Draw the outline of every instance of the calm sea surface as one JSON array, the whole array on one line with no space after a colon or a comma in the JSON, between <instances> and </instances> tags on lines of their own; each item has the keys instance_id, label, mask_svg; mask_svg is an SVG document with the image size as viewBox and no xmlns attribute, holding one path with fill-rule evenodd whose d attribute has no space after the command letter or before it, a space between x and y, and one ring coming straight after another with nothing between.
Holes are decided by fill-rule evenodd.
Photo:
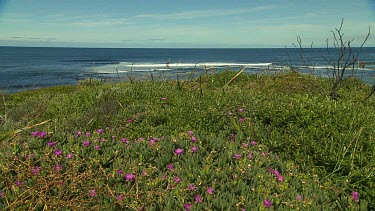
<instances>
[{"instance_id":1,"label":"calm sea surface","mask_svg":"<svg viewBox=\"0 0 375 211\"><path fill-rule=\"evenodd\" d=\"M228 69L238 70L245 66L245 72L256 73L269 69L285 69L291 64L302 72L315 74L327 77L329 72L329 66L322 56L336 59L333 48L328 54L327 49L304 49L301 55L299 49L289 48L233 49L153 49L145 48L141 49L133 48L129 49L81 48L55 48L21 47L0 47L0 90L4 92L15 92L25 90L57 85L76 84L79 80L92 77L104 80L125 80L131 76L142 78L150 78L151 74L155 78L170 78L183 77L194 71L196 76L211 68L218 72ZM362 48L358 59L366 61L366 68L356 71L356 76L371 84L375 82L375 48Z\"/></svg>"}]
</instances>

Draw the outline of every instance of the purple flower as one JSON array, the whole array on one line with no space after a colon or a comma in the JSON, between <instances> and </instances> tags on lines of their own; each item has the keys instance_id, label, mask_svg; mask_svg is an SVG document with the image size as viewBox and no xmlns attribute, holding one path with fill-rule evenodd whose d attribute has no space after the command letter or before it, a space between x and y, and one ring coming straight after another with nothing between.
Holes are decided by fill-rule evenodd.
<instances>
[{"instance_id":1,"label":"purple flower","mask_svg":"<svg viewBox=\"0 0 375 211\"><path fill-rule=\"evenodd\" d=\"M358 192L354 191L352 193L352 200L358 202L359 200L360 194Z\"/></svg>"},{"instance_id":2,"label":"purple flower","mask_svg":"<svg viewBox=\"0 0 375 211\"><path fill-rule=\"evenodd\" d=\"M244 143L242 143L242 146L245 148L249 147L248 146L248 144Z\"/></svg>"},{"instance_id":3,"label":"purple flower","mask_svg":"<svg viewBox=\"0 0 375 211\"><path fill-rule=\"evenodd\" d=\"M301 195L297 195L297 200L300 201L302 200L302 196Z\"/></svg>"},{"instance_id":4,"label":"purple flower","mask_svg":"<svg viewBox=\"0 0 375 211\"><path fill-rule=\"evenodd\" d=\"M184 153L184 150L180 148L176 149L174 150L176 151L174 151L176 155L180 155Z\"/></svg>"},{"instance_id":5,"label":"purple flower","mask_svg":"<svg viewBox=\"0 0 375 211\"><path fill-rule=\"evenodd\" d=\"M35 166L34 168L33 166L32 173L33 175L37 175L39 172L41 168L40 166Z\"/></svg>"},{"instance_id":6,"label":"purple flower","mask_svg":"<svg viewBox=\"0 0 375 211\"><path fill-rule=\"evenodd\" d=\"M278 176L277 174L277 179L279 182L283 182L284 181L284 177L283 176L279 174Z\"/></svg>"},{"instance_id":7,"label":"purple flower","mask_svg":"<svg viewBox=\"0 0 375 211\"><path fill-rule=\"evenodd\" d=\"M166 101L167 99L168 98L164 97L163 96L162 101Z\"/></svg>"},{"instance_id":8,"label":"purple flower","mask_svg":"<svg viewBox=\"0 0 375 211\"><path fill-rule=\"evenodd\" d=\"M17 187L21 186L22 184L22 182L16 181L15 184Z\"/></svg>"},{"instance_id":9,"label":"purple flower","mask_svg":"<svg viewBox=\"0 0 375 211\"><path fill-rule=\"evenodd\" d=\"M184 203L184 208L186 211L190 211L192 206L192 204L190 203L186 203L185 205Z\"/></svg>"},{"instance_id":10,"label":"purple flower","mask_svg":"<svg viewBox=\"0 0 375 211\"><path fill-rule=\"evenodd\" d=\"M60 164L59 164L55 166L55 171L61 171L63 168L64 167Z\"/></svg>"},{"instance_id":11,"label":"purple flower","mask_svg":"<svg viewBox=\"0 0 375 211\"><path fill-rule=\"evenodd\" d=\"M274 169L275 170L271 170L273 171L271 172L277 176L281 174L280 173L278 170Z\"/></svg>"},{"instance_id":12,"label":"purple flower","mask_svg":"<svg viewBox=\"0 0 375 211\"><path fill-rule=\"evenodd\" d=\"M34 157L34 154L29 154L25 155L26 160L27 159L30 159Z\"/></svg>"},{"instance_id":13,"label":"purple flower","mask_svg":"<svg viewBox=\"0 0 375 211\"><path fill-rule=\"evenodd\" d=\"M266 157L267 155L267 153L266 152L262 152L262 156Z\"/></svg>"},{"instance_id":14,"label":"purple flower","mask_svg":"<svg viewBox=\"0 0 375 211\"><path fill-rule=\"evenodd\" d=\"M82 132L81 131L77 131L76 134L77 136L81 136L82 134Z\"/></svg>"},{"instance_id":15,"label":"purple flower","mask_svg":"<svg viewBox=\"0 0 375 211\"><path fill-rule=\"evenodd\" d=\"M196 196L195 194L195 200L197 203L201 203L202 201L202 199L198 193Z\"/></svg>"},{"instance_id":16,"label":"purple flower","mask_svg":"<svg viewBox=\"0 0 375 211\"><path fill-rule=\"evenodd\" d=\"M86 132L85 136L88 137L92 136L91 135L91 133L90 132Z\"/></svg>"},{"instance_id":17,"label":"purple flower","mask_svg":"<svg viewBox=\"0 0 375 211\"><path fill-rule=\"evenodd\" d=\"M189 130L188 132L187 132L189 136L193 136L194 134L194 132Z\"/></svg>"},{"instance_id":18,"label":"purple flower","mask_svg":"<svg viewBox=\"0 0 375 211\"><path fill-rule=\"evenodd\" d=\"M192 152L198 152L198 148L194 146L191 147Z\"/></svg>"},{"instance_id":19,"label":"purple flower","mask_svg":"<svg viewBox=\"0 0 375 211\"><path fill-rule=\"evenodd\" d=\"M60 149L56 149L55 151L54 149L54 154L57 156L61 156L62 154L62 150Z\"/></svg>"},{"instance_id":20,"label":"purple flower","mask_svg":"<svg viewBox=\"0 0 375 211\"><path fill-rule=\"evenodd\" d=\"M121 141L126 144L130 143L129 142L126 138L122 138L122 140Z\"/></svg>"},{"instance_id":21,"label":"purple flower","mask_svg":"<svg viewBox=\"0 0 375 211\"><path fill-rule=\"evenodd\" d=\"M240 159L241 157L241 155L239 154L234 154L233 158L234 157L236 159Z\"/></svg>"},{"instance_id":22,"label":"purple flower","mask_svg":"<svg viewBox=\"0 0 375 211\"><path fill-rule=\"evenodd\" d=\"M39 135L39 131L34 131L33 133L32 131L32 135L33 137L37 137Z\"/></svg>"},{"instance_id":23,"label":"purple flower","mask_svg":"<svg viewBox=\"0 0 375 211\"><path fill-rule=\"evenodd\" d=\"M124 195L118 195L117 198L117 200L121 201L124 197L122 196Z\"/></svg>"},{"instance_id":24,"label":"purple flower","mask_svg":"<svg viewBox=\"0 0 375 211\"><path fill-rule=\"evenodd\" d=\"M247 156L247 158L251 159L253 157L252 153L249 153Z\"/></svg>"},{"instance_id":25,"label":"purple flower","mask_svg":"<svg viewBox=\"0 0 375 211\"><path fill-rule=\"evenodd\" d=\"M188 189L192 191L196 191L196 186L193 184L189 184Z\"/></svg>"},{"instance_id":26,"label":"purple flower","mask_svg":"<svg viewBox=\"0 0 375 211\"><path fill-rule=\"evenodd\" d=\"M252 141L251 144L253 146L255 146L257 143L258 142Z\"/></svg>"},{"instance_id":27,"label":"purple flower","mask_svg":"<svg viewBox=\"0 0 375 211\"><path fill-rule=\"evenodd\" d=\"M181 178L177 176L176 175L173 179L176 184L177 182L177 184L181 182Z\"/></svg>"},{"instance_id":28,"label":"purple flower","mask_svg":"<svg viewBox=\"0 0 375 211\"><path fill-rule=\"evenodd\" d=\"M127 121L128 123L132 123L134 121L132 119L128 119Z\"/></svg>"},{"instance_id":29,"label":"purple flower","mask_svg":"<svg viewBox=\"0 0 375 211\"><path fill-rule=\"evenodd\" d=\"M239 121L243 123L244 122L244 118L240 118Z\"/></svg>"},{"instance_id":30,"label":"purple flower","mask_svg":"<svg viewBox=\"0 0 375 211\"><path fill-rule=\"evenodd\" d=\"M97 130L98 134L100 134L104 133L104 129L99 129Z\"/></svg>"},{"instance_id":31,"label":"purple flower","mask_svg":"<svg viewBox=\"0 0 375 211\"><path fill-rule=\"evenodd\" d=\"M47 136L46 132L39 132L38 137L41 138L45 138Z\"/></svg>"},{"instance_id":32,"label":"purple flower","mask_svg":"<svg viewBox=\"0 0 375 211\"><path fill-rule=\"evenodd\" d=\"M90 146L91 142L87 140L88 141L84 141L83 144L83 145L87 147Z\"/></svg>"},{"instance_id":33,"label":"purple flower","mask_svg":"<svg viewBox=\"0 0 375 211\"><path fill-rule=\"evenodd\" d=\"M4 192L2 191L0 191L0 198L3 198L4 194Z\"/></svg>"},{"instance_id":34,"label":"purple flower","mask_svg":"<svg viewBox=\"0 0 375 211\"><path fill-rule=\"evenodd\" d=\"M50 147L54 147L56 144L56 142L47 142L47 145Z\"/></svg>"},{"instance_id":35,"label":"purple flower","mask_svg":"<svg viewBox=\"0 0 375 211\"><path fill-rule=\"evenodd\" d=\"M192 142L196 142L197 140L197 138L193 136L192 135L191 140Z\"/></svg>"},{"instance_id":36,"label":"purple flower","mask_svg":"<svg viewBox=\"0 0 375 211\"><path fill-rule=\"evenodd\" d=\"M171 170L175 168L174 167L172 164L168 164L167 167L167 169Z\"/></svg>"},{"instance_id":37,"label":"purple flower","mask_svg":"<svg viewBox=\"0 0 375 211\"><path fill-rule=\"evenodd\" d=\"M32 134L33 137L45 138L47 136L46 132L39 131L36 131L32 132Z\"/></svg>"},{"instance_id":38,"label":"purple flower","mask_svg":"<svg viewBox=\"0 0 375 211\"><path fill-rule=\"evenodd\" d=\"M153 146L155 144L155 140L153 139L152 138L149 142L150 146Z\"/></svg>"},{"instance_id":39,"label":"purple flower","mask_svg":"<svg viewBox=\"0 0 375 211\"><path fill-rule=\"evenodd\" d=\"M234 140L236 136L235 134L231 134L230 136L230 140L233 141L234 141Z\"/></svg>"},{"instance_id":40,"label":"purple flower","mask_svg":"<svg viewBox=\"0 0 375 211\"><path fill-rule=\"evenodd\" d=\"M126 174L125 177L126 180L129 181L133 181L135 179L135 175L133 174Z\"/></svg>"},{"instance_id":41,"label":"purple flower","mask_svg":"<svg viewBox=\"0 0 375 211\"><path fill-rule=\"evenodd\" d=\"M208 195L209 194L213 194L214 190L213 187L208 187L207 190Z\"/></svg>"},{"instance_id":42,"label":"purple flower","mask_svg":"<svg viewBox=\"0 0 375 211\"><path fill-rule=\"evenodd\" d=\"M117 173L121 175L123 174L123 171L120 169L119 170L118 168Z\"/></svg>"},{"instance_id":43,"label":"purple flower","mask_svg":"<svg viewBox=\"0 0 375 211\"><path fill-rule=\"evenodd\" d=\"M73 155L69 153L69 155L68 153L66 157L69 159L72 159L73 157Z\"/></svg>"},{"instance_id":44,"label":"purple flower","mask_svg":"<svg viewBox=\"0 0 375 211\"><path fill-rule=\"evenodd\" d=\"M270 208L272 206L273 202L269 200L264 200L264 205L266 208Z\"/></svg>"},{"instance_id":45,"label":"purple flower","mask_svg":"<svg viewBox=\"0 0 375 211\"><path fill-rule=\"evenodd\" d=\"M98 145L97 144L94 148L96 149L94 150L98 150L96 151L100 150L100 146Z\"/></svg>"},{"instance_id":46,"label":"purple flower","mask_svg":"<svg viewBox=\"0 0 375 211\"><path fill-rule=\"evenodd\" d=\"M244 111L241 107L239 110L238 108L238 112L241 113Z\"/></svg>"},{"instance_id":47,"label":"purple flower","mask_svg":"<svg viewBox=\"0 0 375 211\"><path fill-rule=\"evenodd\" d=\"M90 189L89 194L91 197L96 197L97 195L97 194L96 190L91 190Z\"/></svg>"}]
</instances>

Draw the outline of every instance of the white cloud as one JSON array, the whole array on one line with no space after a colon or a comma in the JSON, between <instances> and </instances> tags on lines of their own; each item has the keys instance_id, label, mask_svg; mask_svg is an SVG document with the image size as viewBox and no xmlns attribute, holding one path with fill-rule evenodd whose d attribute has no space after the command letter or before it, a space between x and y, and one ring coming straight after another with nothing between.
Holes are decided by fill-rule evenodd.
<instances>
[{"instance_id":1,"label":"white cloud","mask_svg":"<svg viewBox=\"0 0 375 211\"><path fill-rule=\"evenodd\" d=\"M133 17L138 18L145 18L163 20L168 20L172 19L176 20L181 19L188 19L203 18L208 17L225 16L236 15L254 12L272 9L276 7L275 5L267 5L269 6L264 6L251 8L235 9L214 9L198 10L194 10L178 12L161 14L140 14Z\"/></svg>"},{"instance_id":2,"label":"white cloud","mask_svg":"<svg viewBox=\"0 0 375 211\"><path fill-rule=\"evenodd\" d=\"M162 42L166 40L167 39L159 38L153 38L149 39L127 39L121 40L122 42L131 43L135 43L139 42L137 43L145 42L149 43Z\"/></svg>"},{"instance_id":3,"label":"white cloud","mask_svg":"<svg viewBox=\"0 0 375 211\"><path fill-rule=\"evenodd\" d=\"M129 23L127 18L111 18L107 19L103 18L105 19L93 20L80 20L69 22L68 22L65 24L71 25L87 27L108 26L122 25L126 25Z\"/></svg>"}]
</instances>

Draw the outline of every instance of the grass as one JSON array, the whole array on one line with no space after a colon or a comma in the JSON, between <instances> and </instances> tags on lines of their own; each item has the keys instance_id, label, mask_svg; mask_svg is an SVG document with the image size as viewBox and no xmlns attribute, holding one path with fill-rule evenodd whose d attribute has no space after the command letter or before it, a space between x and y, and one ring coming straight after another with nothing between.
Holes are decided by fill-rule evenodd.
<instances>
[{"instance_id":1,"label":"grass","mask_svg":"<svg viewBox=\"0 0 375 211\"><path fill-rule=\"evenodd\" d=\"M373 173L375 169L374 147L375 105L374 98L362 101L371 88L356 80L349 80L340 93L339 101L333 101L327 96L330 90L330 80L291 72L283 74L265 75L240 74L231 82L236 72L226 71L221 73L205 75L190 81L136 81L114 84L105 84L85 81L76 86L55 87L6 95L0 109L1 142L0 171L0 208L5 210L22 209L59 209L160 210L242 210L265 209L330 210L363 210L375 208L375 178ZM176 153L176 149L183 149L183 154Z\"/></svg>"}]
</instances>

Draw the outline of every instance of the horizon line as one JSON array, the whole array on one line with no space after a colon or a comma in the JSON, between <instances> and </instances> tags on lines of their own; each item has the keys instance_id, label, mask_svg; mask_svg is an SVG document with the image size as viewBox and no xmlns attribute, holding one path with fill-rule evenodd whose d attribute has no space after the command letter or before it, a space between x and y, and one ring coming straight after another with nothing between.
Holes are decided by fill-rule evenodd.
<instances>
[{"instance_id":1,"label":"horizon line","mask_svg":"<svg viewBox=\"0 0 375 211\"><path fill-rule=\"evenodd\" d=\"M0 45L0 47L22 48L76 48L97 49L301 49L298 47L291 46L289 47L285 47L287 46L281 47L90 47L84 46L86 47L72 46L16 46L10 45L8 46L4 45ZM302 49L326 49L327 47L302 47ZM357 46L350 46L353 48L375 48L375 46L361 46L363 47ZM337 47L328 47L329 50L330 49L337 49Z\"/></svg>"}]
</instances>

